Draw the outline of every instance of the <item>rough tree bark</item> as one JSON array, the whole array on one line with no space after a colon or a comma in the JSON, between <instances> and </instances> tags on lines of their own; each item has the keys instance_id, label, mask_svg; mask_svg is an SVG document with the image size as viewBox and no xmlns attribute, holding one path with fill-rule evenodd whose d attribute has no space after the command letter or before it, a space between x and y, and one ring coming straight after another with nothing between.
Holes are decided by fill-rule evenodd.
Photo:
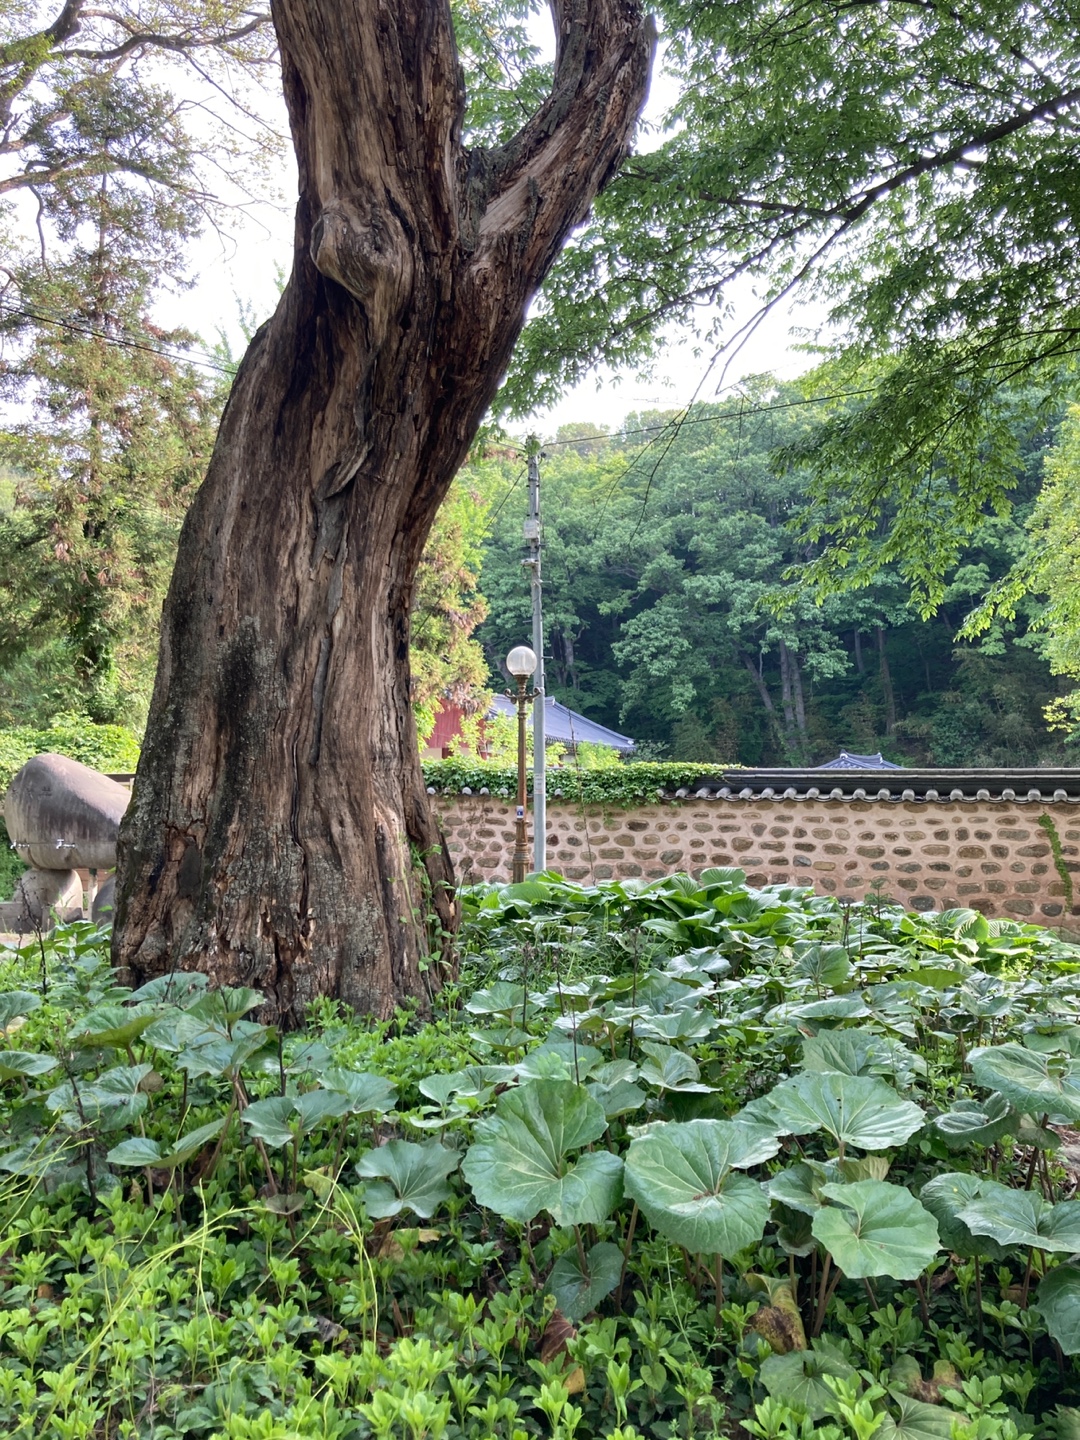
<instances>
[{"instance_id":1,"label":"rough tree bark","mask_svg":"<svg viewBox=\"0 0 1080 1440\"><path fill-rule=\"evenodd\" d=\"M413 578L429 527L508 363L527 305L570 230L623 156L646 91L652 40L636 0L553 0L558 52L552 94L511 143L497 150L466 149L460 141L464 96L447 0L273 0L300 180L293 273L274 317L255 335L235 381L207 477L188 517L163 618L161 654L145 744L120 842L114 959L135 981L176 968L200 969L222 984L253 984L266 992L270 1014L290 1024L316 995L336 996L362 1011L385 1016L403 997L423 995L424 910L453 927L452 869L425 794L409 705L408 650Z\"/></svg>"}]
</instances>

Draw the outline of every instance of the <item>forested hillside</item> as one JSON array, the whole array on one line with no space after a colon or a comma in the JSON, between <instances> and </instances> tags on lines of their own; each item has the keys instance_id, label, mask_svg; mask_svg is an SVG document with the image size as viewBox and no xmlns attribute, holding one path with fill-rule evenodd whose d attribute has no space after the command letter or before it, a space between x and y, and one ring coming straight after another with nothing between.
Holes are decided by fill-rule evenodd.
<instances>
[{"instance_id":1,"label":"forested hillside","mask_svg":"<svg viewBox=\"0 0 1080 1440\"><path fill-rule=\"evenodd\" d=\"M1039 763L1066 760L1072 752L1062 731L1049 731L1043 709L1066 689L1041 654L1042 637L1029 628L1042 607L1031 599L970 643L956 640L957 632L979 597L1008 571L1026 546L1025 522L1042 479L1044 456L1053 448L1059 417L1028 427L1017 436L1023 461L1010 517L988 516L948 578L944 602L933 618L923 619L909 606L907 586L886 566L871 588L818 601L795 584L791 571L816 553L799 526L808 509L805 478L796 467L776 465L777 455L805 438L821 409L806 402L811 382L782 387L763 378L736 401L696 406L685 419L655 411L629 415L618 434L601 438L590 425L567 426L546 446L542 470L549 687L562 701L641 740L650 754L751 764L820 763L845 747L913 763L945 765ZM479 583L491 612L478 632L494 675L507 648L528 636L528 589L520 564L524 488L519 460L501 452L473 462L468 479L492 506Z\"/></svg>"}]
</instances>

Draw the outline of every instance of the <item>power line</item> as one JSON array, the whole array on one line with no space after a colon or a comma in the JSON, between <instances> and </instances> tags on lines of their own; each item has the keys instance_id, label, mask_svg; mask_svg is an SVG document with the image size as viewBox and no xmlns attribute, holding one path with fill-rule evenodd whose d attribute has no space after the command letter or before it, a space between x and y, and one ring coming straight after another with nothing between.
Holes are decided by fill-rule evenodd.
<instances>
[{"instance_id":1,"label":"power line","mask_svg":"<svg viewBox=\"0 0 1080 1440\"><path fill-rule=\"evenodd\" d=\"M170 359L208 368L232 376L236 368L213 359L206 352L174 350L159 347L128 337L109 334L92 326L24 307L16 306L0 299L0 312L16 317L32 320L38 323L52 325L71 332L86 335L117 347L142 351Z\"/></svg>"},{"instance_id":2,"label":"power line","mask_svg":"<svg viewBox=\"0 0 1080 1440\"><path fill-rule=\"evenodd\" d=\"M789 401L760 405L741 405L738 409L724 412L714 415L670 420L650 426L641 427L631 430L615 430L595 435L572 437L544 442L543 449L547 450L557 446L586 444L605 439L615 439L664 431L673 428L677 430L690 425L717 423L729 420L741 420L753 415L804 407L876 393L876 387L865 387L858 389Z\"/></svg>"}]
</instances>

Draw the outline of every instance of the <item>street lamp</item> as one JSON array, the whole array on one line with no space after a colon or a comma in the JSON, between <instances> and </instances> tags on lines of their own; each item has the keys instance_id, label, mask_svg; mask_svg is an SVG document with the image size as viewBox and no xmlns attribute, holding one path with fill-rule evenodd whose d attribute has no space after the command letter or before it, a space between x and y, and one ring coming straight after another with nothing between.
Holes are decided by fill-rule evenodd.
<instances>
[{"instance_id":1,"label":"street lamp","mask_svg":"<svg viewBox=\"0 0 1080 1440\"><path fill-rule=\"evenodd\" d=\"M515 646L506 657L506 669L517 683L518 753L518 785L515 830L515 845L512 861L512 881L517 884L525 880L528 858L525 815L526 801L526 682L537 668L537 655L528 646Z\"/></svg>"}]
</instances>

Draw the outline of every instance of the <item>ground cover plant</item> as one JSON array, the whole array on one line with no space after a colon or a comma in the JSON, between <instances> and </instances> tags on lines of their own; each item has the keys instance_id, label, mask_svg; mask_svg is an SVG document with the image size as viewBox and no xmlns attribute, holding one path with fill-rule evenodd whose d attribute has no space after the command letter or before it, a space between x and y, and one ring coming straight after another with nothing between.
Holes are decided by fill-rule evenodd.
<instances>
[{"instance_id":1,"label":"ground cover plant","mask_svg":"<svg viewBox=\"0 0 1080 1440\"><path fill-rule=\"evenodd\" d=\"M381 1025L316 1006L303 1033L283 1035L261 1022L255 990L209 990L198 975L164 976L132 994L108 967L106 932L75 924L0 961L0 1427L14 1437L173 1437L505 1440L750 1435L760 1440L1012 1440L1071 1436L1079 1429L1080 1269L1080 1022L1080 951L1039 928L958 911L923 917L880 903L847 906L796 887L749 888L738 870L579 888L552 877L463 892L462 973L427 1021L408 1011Z\"/></svg>"}]
</instances>

